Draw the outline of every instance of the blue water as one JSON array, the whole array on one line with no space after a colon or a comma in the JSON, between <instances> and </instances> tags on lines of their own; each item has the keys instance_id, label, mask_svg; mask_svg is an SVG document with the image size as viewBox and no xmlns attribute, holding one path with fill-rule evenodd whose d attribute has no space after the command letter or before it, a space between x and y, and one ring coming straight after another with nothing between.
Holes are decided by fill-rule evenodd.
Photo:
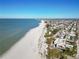
<instances>
[{"instance_id":1,"label":"blue water","mask_svg":"<svg viewBox=\"0 0 79 59\"><path fill-rule=\"evenodd\" d=\"M27 32L28 31L33 28L38 26L38 25L40 21L39 21L35 19L0 19L0 55L1 55L6 52L9 48L23 37Z\"/></svg>"}]
</instances>

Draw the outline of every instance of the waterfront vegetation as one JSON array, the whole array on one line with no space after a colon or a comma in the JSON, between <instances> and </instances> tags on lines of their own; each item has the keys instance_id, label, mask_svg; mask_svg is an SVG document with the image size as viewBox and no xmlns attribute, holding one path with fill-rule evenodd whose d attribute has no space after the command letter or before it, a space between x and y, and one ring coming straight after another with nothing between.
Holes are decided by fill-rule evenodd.
<instances>
[{"instance_id":1,"label":"waterfront vegetation","mask_svg":"<svg viewBox=\"0 0 79 59\"><path fill-rule=\"evenodd\" d=\"M65 48L63 52L63 54L69 55L70 56L75 57L77 53L77 46L72 47L74 48Z\"/></svg>"},{"instance_id":2,"label":"waterfront vegetation","mask_svg":"<svg viewBox=\"0 0 79 59\"><path fill-rule=\"evenodd\" d=\"M56 29L52 30L48 29L44 36L47 37L53 36L55 34L60 30L58 29ZM51 32L51 34L48 33Z\"/></svg>"},{"instance_id":3,"label":"waterfront vegetation","mask_svg":"<svg viewBox=\"0 0 79 59\"><path fill-rule=\"evenodd\" d=\"M50 59L58 58L63 59L67 59L67 55L66 55L59 49L55 48L53 49L48 49L48 53L47 58Z\"/></svg>"},{"instance_id":4,"label":"waterfront vegetation","mask_svg":"<svg viewBox=\"0 0 79 59\"><path fill-rule=\"evenodd\" d=\"M48 29L44 36L46 39L46 43L50 45L52 41L53 42L55 39L53 37L53 35L59 31L59 29L54 29L53 31ZM50 31L50 35L49 33Z\"/></svg>"}]
</instances>

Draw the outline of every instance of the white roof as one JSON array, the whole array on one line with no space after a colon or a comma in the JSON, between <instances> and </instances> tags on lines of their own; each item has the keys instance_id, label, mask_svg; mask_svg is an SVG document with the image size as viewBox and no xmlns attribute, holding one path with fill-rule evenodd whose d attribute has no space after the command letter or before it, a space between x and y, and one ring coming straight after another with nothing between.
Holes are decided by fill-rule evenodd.
<instances>
[{"instance_id":1,"label":"white roof","mask_svg":"<svg viewBox=\"0 0 79 59\"><path fill-rule=\"evenodd\" d=\"M76 36L74 31L71 31L70 36Z\"/></svg>"},{"instance_id":2,"label":"white roof","mask_svg":"<svg viewBox=\"0 0 79 59\"><path fill-rule=\"evenodd\" d=\"M56 44L61 45L65 45L65 39L55 38L57 39L53 42Z\"/></svg>"}]
</instances>

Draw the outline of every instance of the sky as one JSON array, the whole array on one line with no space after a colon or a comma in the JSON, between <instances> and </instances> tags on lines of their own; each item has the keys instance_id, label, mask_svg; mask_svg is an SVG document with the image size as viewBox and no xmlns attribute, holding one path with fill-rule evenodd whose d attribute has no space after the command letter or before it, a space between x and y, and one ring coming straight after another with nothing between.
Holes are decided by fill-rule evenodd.
<instances>
[{"instance_id":1,"label":"sky","mask_svg":"<svg viewBox=\"0 0 79 59\"><path fill-rule=\"evenodd\" d=\"M0 18L79 18L79 0L0 0Z\"/></svg>"}]
</instances>

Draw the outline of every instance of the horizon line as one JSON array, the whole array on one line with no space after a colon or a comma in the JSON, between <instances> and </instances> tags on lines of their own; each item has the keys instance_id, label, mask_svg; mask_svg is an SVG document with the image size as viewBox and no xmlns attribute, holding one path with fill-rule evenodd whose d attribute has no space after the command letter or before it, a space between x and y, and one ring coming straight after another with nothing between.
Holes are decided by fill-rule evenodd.
<instances>
[{"instance_id":1,"label":"horizon line","mask_svg":"<svg viewBox=\"0 0 79 59\"><path fill-rule=\"evenodd\" d=\"M11 18L13 17L9 18L5 17L7 18L0 18L1 19L79 19L79 18L74 17L74 18L69 17L71 18L69 18L65 17L67 18L63 17L65 18L13 18L15 17Z\"/></svg>"}]
</instances>

